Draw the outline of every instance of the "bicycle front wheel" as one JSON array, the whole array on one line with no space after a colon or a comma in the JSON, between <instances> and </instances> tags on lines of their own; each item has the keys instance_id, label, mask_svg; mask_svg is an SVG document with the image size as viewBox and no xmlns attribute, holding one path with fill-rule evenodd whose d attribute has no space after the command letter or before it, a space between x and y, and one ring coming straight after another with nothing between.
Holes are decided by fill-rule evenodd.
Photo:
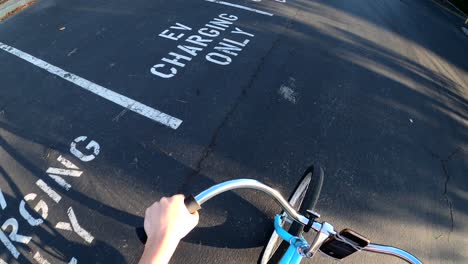
<instances>
[{"instance_id":1,"label":"bicycle front wheel","mask_svg":"<svg viewBox=\"0 0 468 264\"><path fill-rule=\"evenodd\" d=\"M322 168L319 166L310 166L305 172L301 179L298 183L288 201L292 207L305 216L307 209L314 210L316 204L322 187L324 174ZM289 245L281 239L275 231L273 231L268 243L263 252L260 262L260 264L266 264L270 262L275 263L279 262L280 258L286 251ZM281 225L293 235L298 236L302 235L302 225L296 222L284 215Z\"/></svg>"}]
</instances>

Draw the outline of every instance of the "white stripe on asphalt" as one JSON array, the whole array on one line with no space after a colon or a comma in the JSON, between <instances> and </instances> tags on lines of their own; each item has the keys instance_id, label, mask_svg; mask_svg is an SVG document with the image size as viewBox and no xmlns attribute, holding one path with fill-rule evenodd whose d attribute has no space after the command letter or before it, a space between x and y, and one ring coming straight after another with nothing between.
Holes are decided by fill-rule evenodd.
<instances>
[{"instance_id":1,"label":"white stripe on asphalt","mask_svg":"<svg viewBox=\"0 0 468 264\"><path fill-rule=\"evenodd\" d=\"M0 187L0 207L3 211L7 206L7 204L1 189Z\"/></svg>"},{"instance_id":2,"label":"white stripe on asphalt","mask_svg":"<svg viewBox=\"0 0 468 264\"><path fill-rule=\"evenodd\" d=\"M55 227L58 229L69 231L73 231L70 223L66 222L61 222L57 223Z\"/></svg>"},{"instance_id":3,"label":"white stripe on asphalt","mask_svg":"<svg viewBox=\"0 0 468 264\"><path fill-rule=\"evenodd\" d=\"M51 199L57 203L59 203L62 197L56 192L48 185L42 180L40 178L36 183L36 185L42 189Z\"/></svg>"},{"instance_id":4,"label":"white stripe on asphalt","mask_svg":"<svg viewBox=\"0 0 468 264\"><path fill-rule=\"evenodd\" d=\"M74 164L73 163L62 156L60 155L57 159L59 162L67 168L70 169L74 169L78 170L79 168Z\"/></svg>"},{"instance_id":5,"label":"white stripe on asphalt","mask_svg":"<svg viewBox=\"0 0 468 264\"><path fill-rule=\"evenodd\" d=\"M37 263L42 264L50 264L50 262L49 262L43 257L42 256L39 252L36 252L34 256L33 255L34 261L35 259Z\"/></svg>"},{"instance_id":6,"label":"white stripe on asphalt","mask_svg":"<svg viewBox=\"0 0 468 264\"><path fill-rule=\"evenodd\" d=\"M47 169L46 173L62 175L66 176L79 177L80 177L83 172L83 171L74 170L64 169L51 167Z\"/></svg>"},{"instance_id":7,"label":"white stripe on asphalt","mask_svg":"<svg viewBox=\"0 0 468 264\"><path fill-rule=\"evenodd\" d=\"M62 177L58 176L59 175L48 174L51 178L55 180L55 182L64 188L68 191L71 187L71 185L65 181Z\"/></svg>"},{"instance_id":8,"label":"white stripe on asphalt","mask_svg":"<svg viewBox=\"0 0 468 264\"><path fill-rule=\"evenodd\" d=\"M240 5L234 4L228 2L215 0L204 0L210 2L211 2L228 6L235 7L237 8L246 10L260 14L270 16L274 16L272 15L274 14L270 13L256 9Z\"/></svg>"},{"instance_id":9,"label":"white stripe on asphalt","mask_svg":"<svg viewBox=\"0 0 468 264\"><path fill-rule=\"evenodd\" d=\"M173 129L177 129L183 121L145 105L132 99L108 89L85 79L61 69L44 61L1 42L0 43L0 49L1 49L51 73L79 86L80 87L106 99L132 111L169 127Z\"/></svg>"}]
</instances>

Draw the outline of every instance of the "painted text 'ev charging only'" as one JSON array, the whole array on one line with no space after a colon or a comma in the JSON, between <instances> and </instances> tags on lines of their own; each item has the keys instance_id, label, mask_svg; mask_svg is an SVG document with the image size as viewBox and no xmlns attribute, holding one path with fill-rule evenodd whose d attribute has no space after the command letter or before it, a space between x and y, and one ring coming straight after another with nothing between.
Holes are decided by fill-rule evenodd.
<instances>
[{"instance_id":1,"label":"painted text 'ev charging only'","mask_svg":"<svg viewBox=\"0 0 468 264\"><path fill-rule=\"evenodd\" d=\"M177 46L177 50L169 52L166 56L161 59L161 62L153 66L149 72L159 77L167 79L173 77L178 73L180 69L185 67L187 62L189 62L211 44L217 38L222 39L213 48L212 50L205 55L205 59L210 62L219 65L225 66L230 64L233 60L232 58L238 56L243 49L250 42L249 38L253 38L255 35L244 31L237 27L233 26L234 21L238 20L237 16L225 14L220 14L197 31L198 34L191 34L192 28L181 23L177 23L159 34L159 37L175 41L182 41L184 42ZM228 34L228 36L221 36Z\"/></svg>"}]
</instances>

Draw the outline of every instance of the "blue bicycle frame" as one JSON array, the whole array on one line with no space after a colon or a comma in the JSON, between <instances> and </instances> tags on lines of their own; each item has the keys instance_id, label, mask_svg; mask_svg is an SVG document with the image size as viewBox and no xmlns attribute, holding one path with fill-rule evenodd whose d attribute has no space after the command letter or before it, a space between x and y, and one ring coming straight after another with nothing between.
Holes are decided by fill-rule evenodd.
<instances>
[{"instance_id":1,"label":"blue bicycle frame","mask_svg":"<svg viewBox=\"0 0 468 264\"><path fill-rule=\"evenodd\" d=\"M299 252L299 247L306 245L308 246L307 242L302 238L294 236L289 233L281 227L281 215L276 215L275 217L274 224L275 230L279 236L290 244L290 246L281 259L279 263L282 264L299 264L303 257Z\"/></svg>"}]
</instances>

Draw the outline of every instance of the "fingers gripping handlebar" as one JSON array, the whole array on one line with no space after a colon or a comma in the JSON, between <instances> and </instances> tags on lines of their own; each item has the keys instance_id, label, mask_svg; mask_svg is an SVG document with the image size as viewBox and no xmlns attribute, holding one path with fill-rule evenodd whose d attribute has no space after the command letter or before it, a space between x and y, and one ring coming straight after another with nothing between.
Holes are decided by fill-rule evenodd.
<instances>
[{"instance_id":1,"label":"fingers gripping handlebar","mask_svg":"<svg viewBox=\"0 0 468 264\"><path fill-rule=\"evenodd\" d=\"M192 214L196 212L201 209L201 207L193 195L189 195L191 196L187 196L184 200L184 203L189 212ZM138 227L137 229L136 227L136 232L137 236L142 243L145 244L146 244L148 238L146 233L144 227Z\"/></svg>"},{"instance_id":2,"label":"fingers gripping handlebar","mask_svg":"<svg viewBox=\"0 0 468 264\"><path fill-rule=\"evenodd\" d=\"M187 197L184 202L190 213L193 213L201 209L201 205L213 197L230 190L239 189L253 189L261 191L275 200L291 218L303 225L307 225L309 222L308 218L300 214L294 209L290 205L278 191L258 181L251 179L236 179L217 184L207 189L199 194L195 197L191 196ZM146 243L147 236L143 227L138 227L136 231L138 237L142 243ZM314 222L311 228L318 231L321 227L320 223Z\"/></svg>"},{"instance_id":3,"label":"fingers gripping handlebar","mask_svg":"<svg viewBox=\"0 0 468 264\"><path fill-rule=\"evenodd\" d=\"M309 224L310 219L298 213L282 196L279 192L264 184L252 179L236 179L217 184L211 187L194 197L189 195L184 201L184 202L189 212L193 213L201 209L201 205L210 199L217 195L230 190L246 188L249 189L253 189L261 191L275 200L292 219L305 226ZM399 257L409 263L423 264L423 263L410 253L398 248L384 245L370 244L362 249L366 251ZM323 225L328 225L332 228L329 227L328 234L333 237L336 233L331 225L325 222L323 224L315 221L311 224L311 228L318 232L322 232ZM143 227L138 227L136 231L138 238L144 243L146 244L147 236Z\"/></svg>"}]
</instances>

